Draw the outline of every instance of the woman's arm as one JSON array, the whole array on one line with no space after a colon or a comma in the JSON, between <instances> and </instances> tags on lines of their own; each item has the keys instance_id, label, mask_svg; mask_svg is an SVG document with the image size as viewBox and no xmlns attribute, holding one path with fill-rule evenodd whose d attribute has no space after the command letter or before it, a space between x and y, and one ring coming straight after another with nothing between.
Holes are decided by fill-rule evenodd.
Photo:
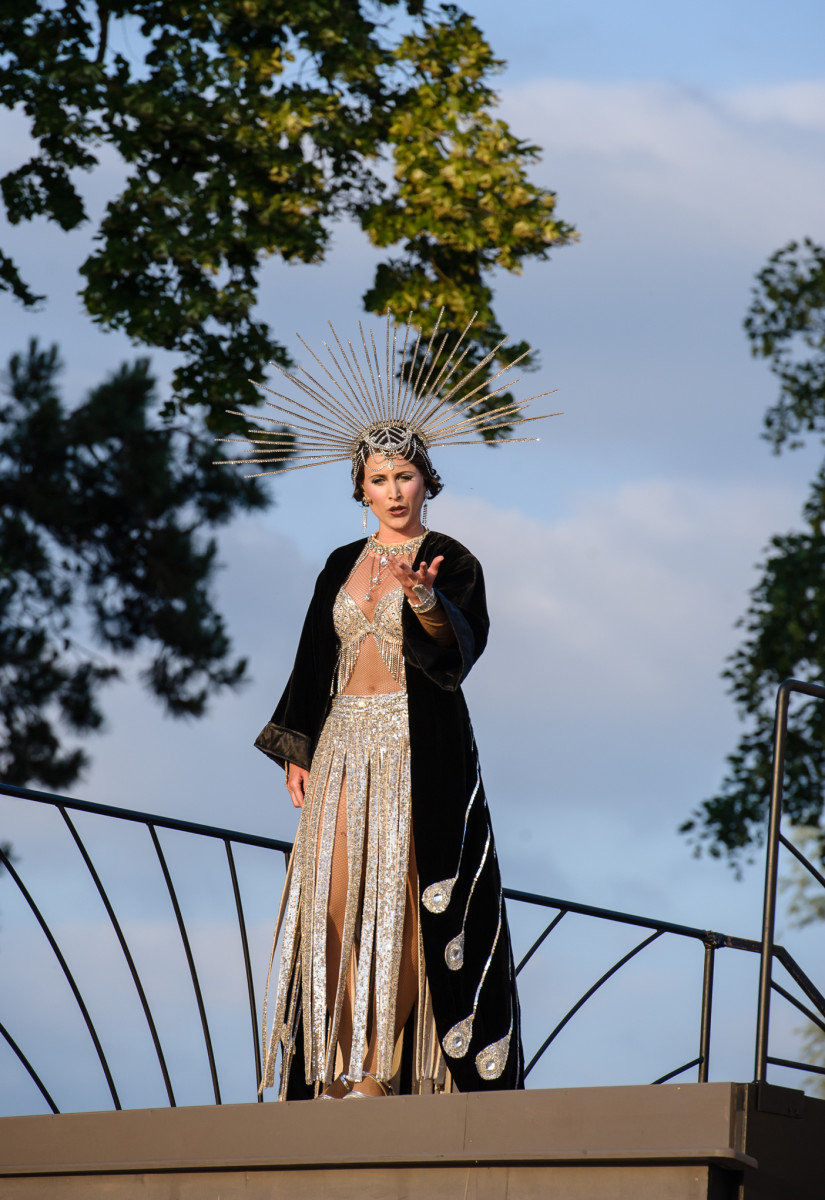
<instances>
[{"instance_id":1,"label":"woman's arm","mask_svg":"<svg viewBox=\"0 0 825 1200\"><path fill-rule=\"evenodd\" d=\"M404 605L403 614L405 657L409 665L420 668L428 678L440 688L450 691L458 689L485 647L489 625L485 601L483 574L477 559L459 543L438 533L432 535L431 556L428 582L435 585L433 601L437 602L439 619L442 614L452 631L452 639L444 644L426 631L422 619L427 613L416 613L413 604ZM437 560L440 569L436 571L437 579L432 579L432 570ZM425 609L430 607L429 597L425 594ZM433 602L432 613L437 611Z\"/></svg>"},{"instance_id":2,"label":"woman's arm","mask_svg":"<svg viewBox=\"0 0 825 1200\"><path fill-rule=\"evenodd\" d=\"M455 633L447 615L437 596L433 605L427 608L425 612L420 611L420 606L410 605L424 631L440 646L450 646L455 640Z\"/></svg>"}]
</instances>

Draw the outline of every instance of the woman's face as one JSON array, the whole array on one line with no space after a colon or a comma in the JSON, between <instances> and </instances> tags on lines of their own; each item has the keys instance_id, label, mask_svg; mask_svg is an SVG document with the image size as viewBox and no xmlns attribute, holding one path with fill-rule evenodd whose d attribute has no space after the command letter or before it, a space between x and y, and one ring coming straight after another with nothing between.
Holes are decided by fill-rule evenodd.
<instances>
[{"instance_id":1,"label":"woman's face","mask_svg":"<svg viewBox=\"0 0 825 1200\"><path fill-rule=\"evenodd\" d=\"M406 538L416 536L422 531L420 514L425 495L424 479L419 469L407 460L400 458L389 460L382 457L371 456L366 459L362 488L364 495L379 523L379 537L382 530Z\"/></svg>"}]
</instances>

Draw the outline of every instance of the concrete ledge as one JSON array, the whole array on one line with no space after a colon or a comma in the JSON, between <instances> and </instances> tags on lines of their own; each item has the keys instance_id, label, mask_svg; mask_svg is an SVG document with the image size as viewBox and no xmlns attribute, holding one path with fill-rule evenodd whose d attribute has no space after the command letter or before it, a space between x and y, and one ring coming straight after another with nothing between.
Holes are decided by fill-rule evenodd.
<instances>
[{"instance_id":1,"label":"concrete ledge","mask_svg":"<svg viewBox=\"0 0 825 1200\"><path fill-rule=\"evenodd\" d=\"M10 1118L0 1121L0 1175L272 1169L480 1164L647 1163L703 1162L736 1167L757 1165L736 1141L737 1084L540 1090L517 1093L473 1094L326 1103L251 1104Z\"/></svg>"},{"instance_id":2,"label":"concrete ledge","mask_svg":"<svg viewBox=\"0 0 825 1200\"><path fill-rule=\"evenodd\" d=\"M822 1200L825 1171L825 1103L786 1089L729 1083L569 1089L328 1103L255 1104L0 1118L0 1200L163 1200L318 1200L534 1200L551 1194L555 1200Z\"/></svg>"},{"instance_id":3,"label":"concrete ledge","mask_svg":"<svg viewBox=\"0 0 825 1200\"><path fill-rule=\"evenodd\" d=\"M0 1181L1 1200L165 1200L320 1200L448 1200L593 1200L738 1200L738 1176L703 1166L624 1168L592 1166L552 1168L529 1167L377 1168L369 1170L273 1171L190 1174L109 1175L52 1177L18 1177Z\"/></svg>"}]
</instances>

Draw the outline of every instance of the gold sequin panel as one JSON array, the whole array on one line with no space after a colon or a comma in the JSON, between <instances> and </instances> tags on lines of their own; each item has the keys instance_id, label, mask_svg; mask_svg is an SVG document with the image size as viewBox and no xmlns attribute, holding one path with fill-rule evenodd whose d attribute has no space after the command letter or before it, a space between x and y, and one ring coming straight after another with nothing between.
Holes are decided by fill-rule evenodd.
<instances>
[{"instance_id":1,"label":"gold sequin panel","mask_svg":"<svg viewBox=\"0 0 825 1200\"><path fill-rule=\"evenodd\" d=\"M299 977L301 986L307 1082L329 1083L335 1078L338 1031L345 989L354 982L354 1029L351 1059L343 1068L352 1079L361 1079L369 1032L375 1023L377 1046L376 1077L388 1081L393 1075L394 1031L410 843L410 766L407 697L405 691L381 695L335 697L314 755L282 906L283 945L274 1005L272 1037L266 1049L265 1087L271 1082L279 1043L288 1051L293 1024L287 1009ZM333 845L342 787L345 791L348 867L348 885L342 941L342 961L332 1012L327 1005L326 933Z\"/></svg>"}]
</instances>

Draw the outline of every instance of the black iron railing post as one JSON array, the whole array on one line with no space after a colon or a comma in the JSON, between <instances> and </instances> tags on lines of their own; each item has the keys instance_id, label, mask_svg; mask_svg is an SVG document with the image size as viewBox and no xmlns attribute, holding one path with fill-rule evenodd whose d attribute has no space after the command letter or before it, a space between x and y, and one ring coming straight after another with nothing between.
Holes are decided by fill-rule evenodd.
<instances>
[{"instance_id":1,"label":"black iron railing post","mask_svg":"<svg viewBox=\"0 0 825 1200\"><path fill-rule=\"evenodd\" d=\"M825 700L825 687L793 679L787 679L780 685L777 695L774 735L773 765L766 853L765 888L764 893L755 1055L755 1082L765 1082L767 1069L771 987L775 928L778 863L782 809L785 752L787 737L789 703L791 694L800 693Z\"/></svg>"},{"instance_id":2,"label":"black iron railing post","mask_svg":"<svg viewBox=\"0 0 825 1200\"><path fill-rule=\"evenodd\" d=\"M230 839L226 838L224 842L228 861L239 926L246 978L252 1028L253 1046L256 1074L257 1100L263 1103L263 1096L261 1091L262 1073L261 1048L259 1036L259 1027L247 933L236 867Z\"/></svg>"},{"instance_id":3,"label":"black iron railing post","mask_svg":"<svg viewBox=\"0 0 825 1200\"><path fill-rule=\"evenodd\" d=\"M168 891L176 920L189 970L201 1023L215 1101L218 1105L222 1104L217 1070L212 1041L208 1023L205 1005L188 934L170 872L154 824L146 822Z\"/></svg>"},{"instance_id":4,"label":"black iron railing post","mask_svg":"<svg viewBox=\"0 0 825 1200\"><path fill-rule=\"evenodd\" d=\"M766 1078L773 946L774 941L779 844L788 710L791 691L790 681L784 681L777 694L774 735L773 766L766 852L766 862L762 926L754 1076L756 1083Z\"/></svg>"},{"instance_id":5,"label":"black iron railing post","mask_svg":"<svg viewBox=\"0 0 825 1200\"><path fill-rule=\"evenodd\" d=\"M698 1083L708 1082L711 1035L711 1029L715 951L719 944L718 935L708 930L704 942L704 962L701 1009Z\"/></svg>"}]
</instances>

